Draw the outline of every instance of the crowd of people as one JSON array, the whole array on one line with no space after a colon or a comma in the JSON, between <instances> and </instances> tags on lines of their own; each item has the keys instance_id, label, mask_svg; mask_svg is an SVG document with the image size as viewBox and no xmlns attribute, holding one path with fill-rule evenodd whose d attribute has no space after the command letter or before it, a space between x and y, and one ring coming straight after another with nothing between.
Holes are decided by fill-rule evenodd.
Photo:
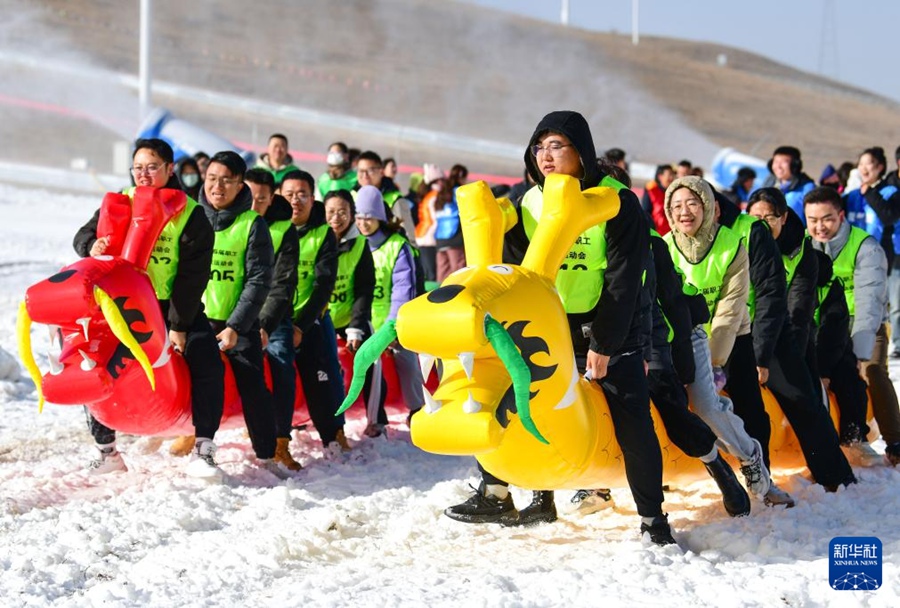
<instances>
[{"instance_id":1,"label":"crowd of people","mask_svg":"<svg viewBox=\"0 0 900 608\"><path fill-rule=\"evenodd\" d=\"M900 322L900 259L893 254L900 245L900 147L890 170L882 147L865 149L855 166L826 167L818 185L804 173L800 149L783 145L773 152L768 180L757 189L755 170L742 168L730 188L717 191L689 161L659 166L640 199L633 190L623 149L612 148L599 158L587 121L577 112L559 111L543 117L524 150L525 179L513 186L494 189L513 203L520 219L504 238L504 263L519 264L541 215L543 180L552 173L579 178L582 188L614 187L621 203L616 217L587 231L572 247L585 263L561 268L557 281L579 367L605 391L643 533L658 545L675 543L663 508L662 460L649 412L652 398L672 439L685 453L702 461L721 491L725 510L732 516L748 515L752 498L770 506L794 507L794 499L773 482L769 459L770 423L759 386L771 389L793 427L813 479L830 492L857 482L846 455L880 459L868 442L867 389L890 466L900 464L900 408L887 369L887 357L900 357L900 336L892 339L889 327ZM132 171L135 186L182 189L188 205L165 226L147 270L169 327L169 338L191 369L194 436L176 439L170 451L188 456L187 474L200 477L217 476L215 436L223 410L223 351L234 371L252 448L261 466L284 477L302 468L290 449L296 373L300 376L311 419L327 454L350 450L342 416L334 416L345 394L337 340L353 352L405 304L467 264L455 190L469 179L467 167L455 164L446 174L433 164L410 176L408 192L399 190L396 160L334 142L327 150L328 169L317 179L294 164L285 135L273 133L255 168L230 150L175 161L172 148L160 139L141 139L135 143ZM446 515L462 522L528 525L557 519L554 492L535 489L531 504L518 510L505 482L481 467L482 480L468 501L446 508ZM423 405L423 378L415 355L396 342L391 347L410 417ZM116 446L115 432L87 414L98 453L89 466L94 474L128 470ZM378 365L368 372L364 390L368 438L384 434L386 384ZM109 241L98 230L99 210L75 237L75 250L82 256L102 255ZM574 507L588 513L612 499L608 488L583 488L570 499ZM832 392L840 408L839 428L831 424L825 388ZM743 486L720 449L738 460ZM265 386L262 358L270 360L272 388Z\"/></svg>"}]
</instances>

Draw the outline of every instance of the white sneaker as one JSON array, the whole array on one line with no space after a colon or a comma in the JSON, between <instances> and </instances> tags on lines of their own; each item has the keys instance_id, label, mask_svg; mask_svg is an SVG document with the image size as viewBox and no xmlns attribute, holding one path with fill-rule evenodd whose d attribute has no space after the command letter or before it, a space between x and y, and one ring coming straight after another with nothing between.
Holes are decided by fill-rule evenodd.
<instances>
[{"instance_id":1,"label":"white sneaker","mask_svg":"<svg viewBox=\"0 0 900 608\"><path fill-rule=\"evenodd\" d=\"M764 498L764 503L768 506L784 506L787 508L791 508L795 506L795 501L787 492L779 488L773 483L771 483L770 487Z\"/></svg>"},{"instance_id":2,"label":"white sneaker","mask_svg":"<svg viewBox=\"0 0 900 608\"><path fill-rule=\"evenodd\" d=\"M271 459L259 459L260 468L268 471L280 479L288 479L293 477L295 474L282 463L270 458Z\"/></svg>"},{"instance_id":3,"label":"white sneaker","mask_svg":"<svg viewBox=\"0 0 900 608\"><path fill-rule=\"evenodd\" d=\"M88 470L89 475L100 475L118 472L127 472L128 469L120 453L114 447L110 448L99 449L99 456L90 462Z\"/></svg>"},{"instance_id":4,"label":"white sneaker","mask_svg":"<svg viewBox=\"0 0 900 608\"><path fill-rule=\"evenodd\" d=\"M615 505L611 493L608 489L600 489L586 490L582 489L577 491L566 506L566 512L570 514L577 513L581 515L588 515L604 509L614 507Z\"/></svg>"},{"instance_id":5,"label":"white sneaker","mask_svg":"<svg viewBox=\"0 0 900 608\"><path fill-rule=\"evenodd\" d=\"M884 464L884 457L873 449L868 442L857 442L848 446L842 446L844 452L851 464L866 467L879 466Z\"/></svg>"},{"instance_id":6,"label":"white sneaker","mask_svg":"<svg viewBox=\"0 0 900 608\"><path fill-rule=\"evenodd\" d=\"M769 472L764 462L761 445L756 439L753 439L754 447L754 451L751 460L741 462L741 471L745 479L745 483L750 494L757 498L765 498L771 486L771 480Z\"/></svg>"},{"instance_id":7,"label":"white sneaker","mask_svg":"<svg viewBox=\"0 0 900 608\"><path fill-rule=\"evenodd\" d=\"M217 448L213 441L209 440L201 440L195 444L195 446L190 455L190 460L185 470L186 474L191 477L208 479L218 477L222 475L222 471L215 462L214 457Z\"/></svg>"}]
</instances>

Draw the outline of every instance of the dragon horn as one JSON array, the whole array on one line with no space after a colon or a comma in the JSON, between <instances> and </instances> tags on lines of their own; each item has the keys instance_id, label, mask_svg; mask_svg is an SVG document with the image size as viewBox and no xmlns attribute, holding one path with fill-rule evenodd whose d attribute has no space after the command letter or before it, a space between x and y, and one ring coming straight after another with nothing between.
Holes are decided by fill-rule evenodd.
<instances>
[{"instance_id":1,"label":"dragon horn","mask_svg":"<svg viewBox=\"0 0 900 608\"><path fill-rule=\"evenodd\" d=\"M353 369L352 381L346 397L334 416L342 414L353 404L359 395L364 385L366 372L397 337L394 320L388 321L366 341L362 345L355 355Z\"/></svg>"},{"instance_id":2,"label":"dragon horn","mask_svg":"<svg viewBox=\"0 0 900 608\"><path fill-rule=\"evenodd\" d=\"M489 316L485 317L485 333L488 340L503 363L511 377L514 391L516 407L519 418L524 428L542 443L549 444L537 428L531 416L530 409L530 394L531 374L527 364L506 329L497 321Z\"/></svg>"},{"instance_id":3,"label":"dragon horn","mask_svg":"<svg viewBox=\"0 0 900 608\"><path fill-rule=\"evenodd\" d=\"M105 319L116 338L126 347L143 368L151 387L155 392L155 375L148 357L131 332L118 307L110 296L98 286L94 286L94 297L100 307Z\"/></svg>"},{"instance_id":4,"label":"dragon horn","mask_svg":"<svg viewBox=\"0 0 900 608\"><path fill-rule=\"evenodd\" d=\"M42 376L34 358L32 348L30 332L32 321L27 310L26 301L21 301L19 307L17 321L17 332L19 351L24 365L35 385L38 394L39 402L39 413L43 411L44 397L42 387Z\"/></svg>"}]
</instances>

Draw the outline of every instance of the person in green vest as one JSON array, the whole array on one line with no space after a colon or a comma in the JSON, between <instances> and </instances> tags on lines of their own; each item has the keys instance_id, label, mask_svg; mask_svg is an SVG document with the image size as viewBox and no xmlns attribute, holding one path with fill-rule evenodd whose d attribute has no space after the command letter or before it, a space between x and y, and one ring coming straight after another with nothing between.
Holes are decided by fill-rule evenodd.
<instances>
[{"instance_id":1,"label":"person in green vest","mask_svg":"<svg viewBox=\"0 0 900 608\"><path fill-rule=\"evenodd\" d=\"M276 191L280 188L285 176L292 171L299 170L297 166L293 164L293 159L289 152L288 140L286 136L280 133L274 133L268 139L266 152L261 155L256 163L256 167L263 169L272 174L276 185Z\"/></svg>"},{"instance_id":2,"label":"person in green vest","mask_svg":"<svg viewBox=\"0 0 900 608\"><path fill-rule=\"evenodd\" d=\"M259 315L261 342L270 362L276 441L275 460L291 471L298 471L303 468L293 457L289 450L296 392L296 376L293 345L292 305L297 285L297 269L299 262L299 242L298 235L291 222L292 208L285 198L275 193L274 179L270 173L257 167L245 173L244 180L252 195L252 209L265 220L271 236L275 255L271 288Z\"/></svg>"},{"instance_id":3,"label":"person in green vest","mask_svg":"<svg viewBox=\"0 0 900 608\"><path fill-rule=\"evenodd\" d=\"M825 187L818 187L807 193L803 201L808 230L815 248L827 254L833 261L833 274L842 281L852 322L851 331L854 352L859 362L859 367L868 382L875 417L886 444L885 457L892 466L900 465L900 408L895 390L887 369L888 335L886 326L887 296L887 260L883 249L876 240L863 230L849 224L845 216L840 196L835 190Z\"/></svg>"},{"instance_id":4,"label":"person in green vest","mask_svg":"<svg viewBox=\"0 0 900 608\"><path fill-rule=\"evenodd\" d=\"M374 151L365 151L360 154L356 169L358 181L354 192L367 185L372 186L380 191L388 211L387 215L391 215L399 220L407 238L411 244L415 246L415 221L412 215L412 205L403 195L393 180L384 176L382 158Z\"/></svg>"},{"instance_id":5,"label":"person in green vest","mask_svg":"<svg viewBox=\"0 0 900 608\"><path fill-rule=\"evenodd\" d=\"M326 156L327 170L317 179L317 187L320 200L324 200L326 194L332 191L344 189L350 191L357 184L357 172L350 167L349 149L345 143L338 141L330 145Z\"/></svg>"},{"instance_id":6,"label":"person in green vest","mask_svg":"<svg viewBox=\"0 0 900 608\"><path fill-rule=\"evenodd\" d=\"M846 457L840 448L840 440L823 402L820 381L805 362L805 346L795 343L789 323L786 274L780 251L766 223L743 213L727 198L718 193L716 200L719 211L719 223L732 229L741 239L748 252L751 290L747 301L751 322L751 344L737 340L725 369L727 377L725 389L734 401L736 412L743 417L747 401L755 401L761 384L769 388L795 433L808 468L814 479L828 491L836 491L839 487L857 483ZM762 443L768 464L768 442L761 441L760 434L769 436L770 428L747 424L747 431ZM779 504L778 499L793 502L785 496L769 496L769 501Z\"/></svg>"},{"instance_id":7,"label":"person in green vest","mask_svg":"<svg viewBox=\"0 0 900 608\"><path fill-rule=\"evenodd\" d=\"M715 213L716 205L712 190L702 177L688 176L673 181L665 192L664 211L671 230L664 237L673 262L684 276L684 280L704 296L711 319L692 333L692 341L697 379L687 387L692 407L723 441L730 453L739 459L748 490L757 498L772 504L773 483L767 467L761 442L745 430L743 419L735 413L733 401L719 394L725 383L724 367L739 336L747 336L750 332L750 315L746 304L750 287L748 255L740 239L733 231L716 223ZM768 419L760 401L760 410L752 413L758 417Z\"/></svg>"},{"instance_id":8,"label":"person in green vest","mask_svg":"<svg viewBox=\"0 0 900 608\"><path fill-rule=\"evenodd\" d=\"M216 449L214 438L222 418L224 395L223 381L224 369L201 299L208 281L213 252L214 234L198 203L189 197L185 208L168 222L156 244L148 268L149 277L160 303L174 349L183 355L190 371L192 420L196 438L190 447L192 454L186 473L198 477L215 477L221 473L214 459ZM177 189L171 145L160 139L138 139L135 144L131 170L136 186ZM116 433L88 414L88 424L99 454L90 464L90 473L97 474L128 470L116 447ZM102 255L108 246L109 237L97 234L100 210L75 235L74 244L76 252L83 257ZM132 197L134 188L124 191Z\"/></svg>"},{"instance_id":9,"label":"person in green vest","mask_svg":"<svg viewBox=\"0 0 900 608\"><path fill-rule=\"evenodd\" d=\"M755 191L749 199L747 209L748 214L766 222L779 248L786 272L788 317L793 340L805 354L807 363L815 378L821 378L824 385L834 391L841 408L839 435L843 446L859 447L866 434L865 414L867 398L865 384L856 372L856 360L849 345L849 323L844 330L845 336L831 336L833 330L826 325L821 337L832 342L839 338L832 348L838 357L827 365L828 373L824 375L819 365L817 343L819 336L817 321L820 275L819 261L821 252L816 252L801 220L787 204L785 197L778 188L767 187ZM831 276L832 263L828 258L827 281Z\"/></svg>"},{"instance_id":10,"label":"person in green vest","mask_svg":"<svg viewBox=\"0 0 900 608\"><path fill-rule=\"evenodd\" d=\"M380 191L375 186L363 186L356 195L356 225L360 233L366 237L374 261L375 279L372 309L372 326L375 332L388 320L395 320L400 307L417 296L414 254L408 241L387 218L384 202ZM391 347L404 401L411 415L424 405L423 379L417 356L396 342Z\"/></svg>"},{"instance_id":11,"label":"person in green vest","mask_svg":"<svg viewBox=\"0 0 900 608\"><path fill-rule=\"evenodd\" d=\"M314 177L305 171L295 171L286 175L282 187L282 194L292 207L291 221L299 237L299 263L296 270L298 279L293 305L293 342L296 366L301 380L311 421L318 432L327 458L339 458L341 453L351 450L344 431L344 416L334 416L344 398L343 377L337 354L337 346L334 329L328 306L335 284L338 267L337 239L325 219L324 205L314 199Z\"/></svg>"},{"instance_id":12,"label":"person in green vest","mask_svg":"<svg viewBox=\"0 0 900 608\"><path fill-rule=\"evenodd\" d=\"M371 317L375 283L375 266L365 236L360 233L354 222L356 211L350 190L340 189L327 193L324 200L326 220L338 239L338 268L335 286L330 299L329 309L337 334L345 341L348 352L355 353L366 339L372 335ZM386 388L379 358L367 371L363 389L368 423L364 433L367 437L376 437L381 435L388 421L384 407ZM373 386L373 378L377 380Z\"/></svg>"},{"instance_id":13,"label":"person in green vest","mask_svg":"<svg viewBox=\"0 0 900 608\"><path fill-rule=\"evenodd\" d=\"M271 236L265 222L252 208L251 190L242 182L247 167L242 158L233 151L222 151L212 155L199 201L215 233L215 245L209 279L203 298L209 319L221 349L229 359L242 404L243 413L252 446L261 467L280 477L291 473L274 460L276 442L272 397L265 384L259 315L270 289L274 256Z\"/></svg>"}]
</instances>

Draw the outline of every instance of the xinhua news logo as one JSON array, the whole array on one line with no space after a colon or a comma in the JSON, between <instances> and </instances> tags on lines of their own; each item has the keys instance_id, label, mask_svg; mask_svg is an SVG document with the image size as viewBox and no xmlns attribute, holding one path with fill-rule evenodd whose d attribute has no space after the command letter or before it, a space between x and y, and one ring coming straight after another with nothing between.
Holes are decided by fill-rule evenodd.
<instances>
[{"instance_id":1,"label":"xinhua news logo","mask_svg":"<svg viewBox=\"0 0 900 608\"><path fill-rule=\"evenodd\" d=\"M831 540L829 548L829 579L833 590L856 590L873 591L879 589L882 584L882 542L877 537L836 537Z\"/></svg>"}]
</instances>

